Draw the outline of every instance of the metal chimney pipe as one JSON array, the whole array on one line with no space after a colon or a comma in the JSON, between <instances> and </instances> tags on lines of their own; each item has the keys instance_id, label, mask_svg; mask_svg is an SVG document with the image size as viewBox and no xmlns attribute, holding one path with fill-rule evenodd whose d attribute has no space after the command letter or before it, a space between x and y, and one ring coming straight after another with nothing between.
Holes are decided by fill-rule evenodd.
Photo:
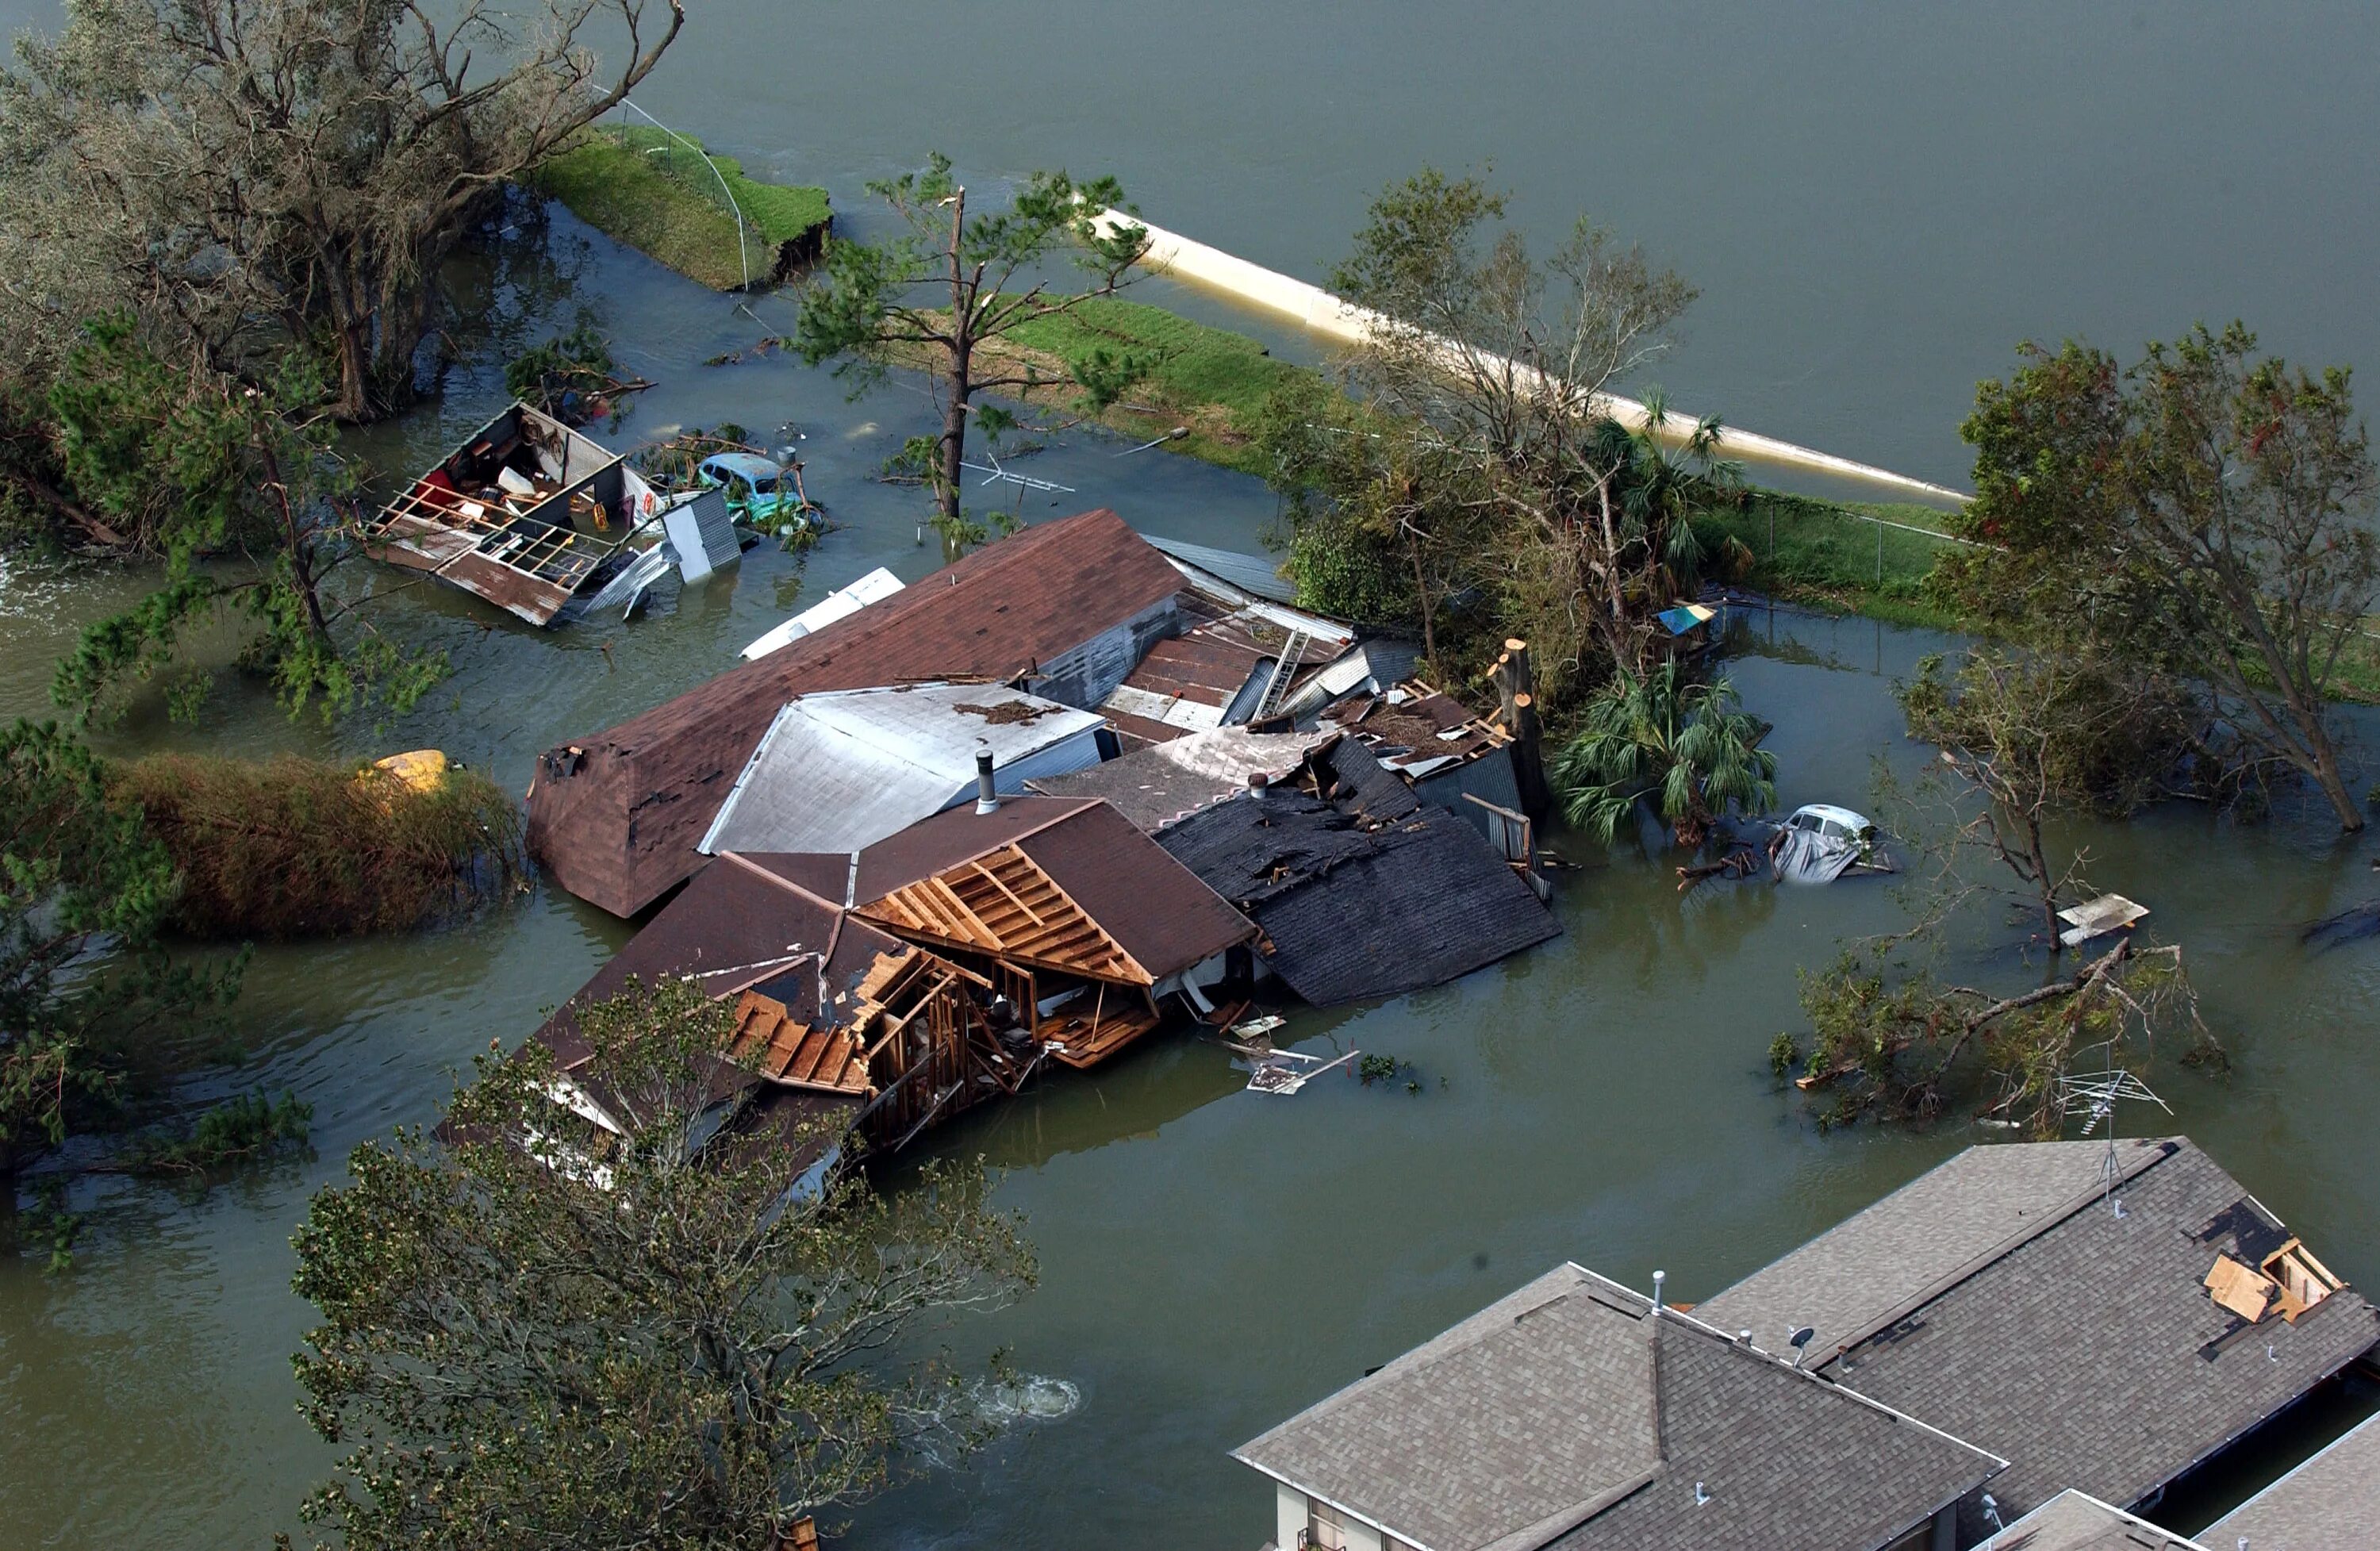
<instances>
[{"instance_id":1,"label":"metal chimney pipe","mask_svg":"<svg viewBox=\"0 0 2380 1551\"><path fill-rule=\"evenodd\" d=\"M977 794L976 812L979 815L987 815L995 811L998 805L995 792L993 754L989 748L978 748L976 757L977 777Z\"/></svg>"},{"instance_id":2,"label":"metal chimney pipe","mask_svg":"<svg viewBox=\"0 0 2380 1551\"><path fill-rule=\"evenodd\" d=\"M1266 796L1269 783L1269 778L1263 771L1251 771L1247 777L1247 788L1251 798L1261 799Z\"/></svg>"},{"instance_id":3,"label":"metal chimney pipe","mask_svg":"<svg viewBox=\"0 0 2380 1551\"><path fill-rule=\"evenodd\" d=\"M1653 1313L1658 1315L1664 1306L1664 1288L1666 1274L1665 1270L1656 1269L1653 1273L1653 1292L1652 1296Z\"/></svg>"}]
</instances>

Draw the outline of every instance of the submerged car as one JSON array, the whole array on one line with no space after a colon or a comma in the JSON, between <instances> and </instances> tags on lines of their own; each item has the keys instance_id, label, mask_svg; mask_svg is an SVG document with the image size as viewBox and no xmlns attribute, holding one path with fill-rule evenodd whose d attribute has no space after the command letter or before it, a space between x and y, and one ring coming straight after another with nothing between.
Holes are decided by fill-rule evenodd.
<instances>
[{"instance_id":1,"label":"submerged car","mask_svg":"<svg viewBox=\"0 0 2380 1551\"><path fill-rule=\"evenodd\" d=\"M1772 835L1767 852L1779 881L1829 882L1851 870L1887 872L1895 870L1883 852L1878 830L1867 818L1852 810L1830 805L1815 804L1799 806Z\"/></svg>"},{"instance_id":2,"label":"submerged car","mask_svg":"<svg viewBox=\"0 0 2380 1551\"><path fill-rule=\"evenodd\" d=\"M729 451L710 454L697 466L696 478L703 488L720 490L735 522L781 536L808 526L810 516L790 468L757 453Z\"/></svg>"}]
</instances>

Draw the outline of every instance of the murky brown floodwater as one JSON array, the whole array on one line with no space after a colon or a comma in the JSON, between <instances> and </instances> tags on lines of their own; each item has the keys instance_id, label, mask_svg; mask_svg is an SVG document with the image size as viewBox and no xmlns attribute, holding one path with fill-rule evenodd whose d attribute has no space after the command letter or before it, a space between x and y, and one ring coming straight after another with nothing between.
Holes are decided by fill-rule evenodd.
<instances>
[{"instance_id":1,"label":"murky brown floodwater","mask_svg":"<svg viewBox=\"0 0 2380 1551\"><path fill-rule=\"evenodd\" d=\"M921 78L917 37L965 12L939 0L889 18L880 6L706 7L645 104L766 169L831 183L847 211L861 182L941 144L978 181L1050 162L1122 172L1152 219L1307 275L1336 255L1370 187L1419 163L1494 160L1528 220L1548 228L1582 203L1660 248L1706 287L1689 347L1660 373L1681 401L1770 432L1942 479L1962 474L1954 427L1971 387L2022 333L2082 328L2118 343L2237 310L2293 351L2380 360L2369 311L2380 215L2362 199L2372 15L2301 5L2257 19L2178 7L1701 18L1631 6L1366 10L1054 5L973 37L964 80ZM912 1486L860 1512L849 1544L867 1548L1105 1543L1251 1546L1267 1533L1269 1493L1223 1450L1564 1256L1696 1299L1961 1145L1964 1133L1817 1135L1765 1071L1768 1036L1794 1024L1794 971L1898 915L1879 887L1673 892L1666 858L1618 852L1562 878L1563 939L1458 986L1354 1014L1304 1015L1292 1031L1415 1061L1423 1095L1330 1082L1289 1100L1248 1096L1219 1049L1166 1042L941 1133L939 1148L989 1154L1042 1253L1042 1289L1013 1311L950 1332L1080 1389L1075 1415L1025 1426L978 1471ZM318 1155L187 1201L153 1188L94 1187L81 1269L65 1279L0 1264L0 1545L261 1545L327 1461L295 1413L286 1361L308 1312L287 1293L287 1233L358 1140L430 1119L453 1071L492 1038L513 1043L626 936L625 925L543 891L438 935L261 952L239 1009L248 1059L192 1093L290 1085L315 1105ZM866 478L925 415L918 390L893 384L860 404L783 361L707 371L691 363L784 325L782 299L738 310L560 218L543 254L507 265L499 346L593 309L627 364L659 380L625 434L691 421L799 422L812 484L843 523L803 569L768 550L638 624L533 634L456 593L409 593L408 626L455 651L457 677L399 727L325 736L230 692L191 730L140 707L110 745L371 753L434 744L522 787L534 754L700 681L792 606L881 563L919 576L913 496ZM2372 1026L2380 944L2306 955L2290 926L2372 893L2368 843L2339 847L2317 818L2240 831L2180 808L2088 834L2103 882L2153 905L2158 931L2183 943L2238 1067L2227 1082L2161 1072L2178 1118L2352 1279L2380 1282L2380 1192L2370 1139L2380 1085ZM1778 720L1783 801L1860 799L1879 754L1907 765L1888 682L1939 640L1872 624L1758 619L1731 670L1749 704ZM1078 492L1032 503L1027 516L1112 503L1147 532L1253 548L1274 506L1260 487L1190 462L1077 439L1036 469ZM0 714L42 713L51 661L81 623L133 595L122 577L16 568L0 584ZM480 420L501 391L485 370L457 374L438 408L371 439L373 456L403 468ZM54 20L43 0L0 0L0 20Z\"/></svg>"}]
</instances>

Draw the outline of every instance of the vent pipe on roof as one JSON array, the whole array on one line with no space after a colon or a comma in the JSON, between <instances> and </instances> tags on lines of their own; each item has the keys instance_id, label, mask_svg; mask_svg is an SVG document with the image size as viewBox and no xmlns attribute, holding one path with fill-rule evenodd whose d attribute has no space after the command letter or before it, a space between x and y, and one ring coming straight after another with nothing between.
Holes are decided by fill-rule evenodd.
<instances>
[{"instance_id":1,"label":"vent pipe on roof","mask_svg":"<svg viewBox=\"0 0 2380 1551\"><path fill-rule=\"evenodd\" d=\"M1652 1313L1657 1315L1662 1311L1664 1304L1664 1288L1666 1274L1665 1270L1656 1269L1653 1273Z\"/></svg>"},{"instance_id":2,"label":"vent pipe on roof","mask_svg":"<svg viewBox=\"0 0 2380 1551\"><path fill-rule=\"evenodd\" d=\"M987 815L995 811L998 806L995 791L993 754L989 748L978 748L976 757L977 779L977 794L976 812L979 815Z\"/></svg>"},{"instance_id":3,"label":"vent pipe on roof","mask_svg":"<svg viewBox=\"0 0 2380 1551\"><path fill-rule=\"evenodd\" d=\"M1246 782L1249 794L1253 799L1262 799L1267 795L1269 781L1266 773L1259 771L1251 771L1247 777Z\"/></svg>"}]
</instances>

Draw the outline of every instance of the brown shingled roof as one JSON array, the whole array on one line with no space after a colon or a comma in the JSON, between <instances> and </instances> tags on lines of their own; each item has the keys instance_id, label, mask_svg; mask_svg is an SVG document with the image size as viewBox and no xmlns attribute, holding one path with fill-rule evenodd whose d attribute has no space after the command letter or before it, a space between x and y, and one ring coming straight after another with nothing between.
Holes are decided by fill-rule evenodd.
<instances>
[{"instance_id":1,"label":"brown shingled roof","mask_svg":"<svg viewBox=\"0 0 2380 1551\"><path fill-rule=\"evenodd\" d=\"M968 555L924 581L594 736L549 751L542 758L528 800L528 844L561 888L616 915L632 915L695 871L702 860L695 848L770 721L785 701L800 694L872 686L927 677L1014 678L1172 599L1183 586L1180 573L1111 511L1099 510L1033 527Z\"/></svg>"},{"instance_id":2,"label":"brown shingled roof","mask_svg":"<svg viewBox=\"0 0 2380 1551\"><path fill-rule=\"evenodd\" d=\"M1012 796L989 816L965 806L938 815L860 854L858 913L905 934L1119 980L1154 983L1256 936L1255 926L1114 809L1097 800ZM1054 886L1094 937L1078 963L1025 951L1025 944L979 940L977 927L998 937L994 925L958 920L968 935L928 928L908 893L911 888L992 864L1002 857L1021 861ZM1119 951L1130 963L1108 963Z\"/></svg>"}]
</instances>

